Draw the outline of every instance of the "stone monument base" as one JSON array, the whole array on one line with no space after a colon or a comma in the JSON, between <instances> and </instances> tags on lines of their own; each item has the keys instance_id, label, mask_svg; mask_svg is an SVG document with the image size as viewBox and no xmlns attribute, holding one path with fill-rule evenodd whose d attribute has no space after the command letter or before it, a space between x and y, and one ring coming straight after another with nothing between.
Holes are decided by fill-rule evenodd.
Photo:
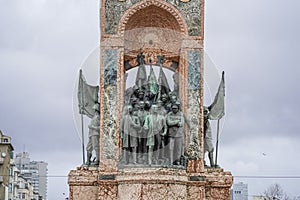
<instances>
[{"instance_id":1,"label":"stone monument base","mask_svg":"<svg viewBox=\"0 0 300 200\"><path fill-rule=\"evenodd\" d=\"M213 168L205 169L204 173L197 176L190 176L186 172L186 170L165 168L139 168L123 169L114 174L101 174L97 168L89 167L78 167L77 170L72 170L69 174L68 180L70 191L69 200L110 200L108 199L114 200L118 199L123 200L140 200L147 199L151 200L164 199L195 199L204 200L202 199L213 200L219 199L222 200L230 200L230 190L233 180L233 178L230 172L224 172L223 169L217 169Z\"/></svg>"}]
</instances>

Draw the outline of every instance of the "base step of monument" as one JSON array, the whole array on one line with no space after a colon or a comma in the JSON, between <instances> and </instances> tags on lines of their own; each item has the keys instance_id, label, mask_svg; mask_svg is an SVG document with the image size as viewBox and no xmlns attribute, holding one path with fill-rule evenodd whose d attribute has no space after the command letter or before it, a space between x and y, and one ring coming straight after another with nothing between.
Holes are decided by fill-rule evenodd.
<instances>
[{"instance_id":1,"label":"base step of monument","mask_svg":"<svg viewBox=\"0 0 300 200\"><path fill-rule=\"evenodd\" d=\"M86 199L91 200L113 200L117 199L124 200L162 199L203 199L212 200L219 199L230 200L230 189L233 179L231 173L219 168L204 169L204 173L196 175L189 175L186 171L181 169L151 168L129 168L119 169L117 173L105 174L101 173L97 168L80 167L76 170L72 170L69 175L70 196L69 200L82 200Z\"/></svg>"}]
</instances>

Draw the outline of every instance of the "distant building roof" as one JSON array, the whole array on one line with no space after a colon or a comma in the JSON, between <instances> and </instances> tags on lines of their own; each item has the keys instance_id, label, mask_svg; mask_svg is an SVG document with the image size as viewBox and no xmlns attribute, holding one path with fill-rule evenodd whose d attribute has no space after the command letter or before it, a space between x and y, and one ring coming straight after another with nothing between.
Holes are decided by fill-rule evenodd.
<instances>
[{"instance_id":1,"label":"distant building roof","mask_svg":"<svg viewBox=\"0 0 300 200\"><path fill-rule=\"evenodd\" d=\"M11 148L11 150L15 150L14 149L11 143L11 137L4 135L0 129L0 144L3 145L9 145Z\"/></svg>"}]
</instances>

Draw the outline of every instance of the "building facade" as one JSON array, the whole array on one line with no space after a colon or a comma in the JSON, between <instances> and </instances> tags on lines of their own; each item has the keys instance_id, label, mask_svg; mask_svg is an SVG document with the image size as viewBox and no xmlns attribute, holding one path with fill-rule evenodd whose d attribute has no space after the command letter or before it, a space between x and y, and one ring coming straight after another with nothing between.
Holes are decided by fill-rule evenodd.
<instances>
[{"instance_id":1,"label":"building facade","mask_svg":"<svg viewBox=\"0 0 300 200\"><path fill-rule=\"evenodd\" d=\"M38 195L35 195L32 184L23 177L22 176L18 176L17 180L17 184L16 197L13 199L20 200L18 199L27 200L38 200Z\"/></svg>"},{"instance_id":2,"label":"building facade","mask_svg":"<svg viewBox=\"0 0 300 200\"><path fill-rule=\"evenodd\" d=\"M8 200L10 185L10 177L11 161L13 158L13 147L11 144L11 139L9 136L3 135L3 134L0 130L0 200Z\"/></svg>"},{"instance_id":3,"label":"building facade","mask_svg":"<svg viewBox=\"0 0 300 200\"><path fill-rule=\"evenodd\" d=\"M47 199L47 174L48 172L47 167L48 163L41 161L30 161L29 153L28 152L24 152L16 155L15 162L16 167L20 170L20 174L27 180L31 183L33 188L33 192L39 194L40 198L38 199Z\"/></svg>"},{"instance_id":4,"label":"building facade","mask_svg":"<svg viewBox=\"0 0 300 200\"><path fill-rule=\"evenodd\" d=\"M8 200L39 200L39 195L38 193L33 191L33 187L31 182L27 179L20 175L20 170L17 168L12 160L11 164L10 173L9 189L8 194Z\"/></svg>"},{"instance_id":5,"label":"building facade","mask_svg":"<svg viewBox=\"0 0 300 200\"><path fill-rule=\"evenodd\" d=\"M244 182L240 182L236 184L233 184L232 191L232 200L248 200L248 185L243 183Z\"/></svg>"}]
</instances>

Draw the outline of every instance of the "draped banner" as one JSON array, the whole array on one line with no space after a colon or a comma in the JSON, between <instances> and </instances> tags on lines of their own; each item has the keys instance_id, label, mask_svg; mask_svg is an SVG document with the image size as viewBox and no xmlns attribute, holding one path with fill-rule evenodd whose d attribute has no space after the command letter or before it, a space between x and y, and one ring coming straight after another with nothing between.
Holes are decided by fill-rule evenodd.
<instances>
[{"instance_id":1,"label":"draped banner","mask_svg":"<svg viewBox=\"0 0 300 200\"><path fill-rule=\"evenodd\" d=\"M78 91L78 97L79 109L79 113L82 114L86 115L90 118L92 118L94 114L95 111L94 111L93 107L98 100L98 98L99 86L92 86L87 84L85 79L82 73L82 70L80 70L79 78Z\"/></svg>"},{"instance_id":2,"label":"draped banner","mask_svg":"<svg viewBox=\"0 0 300 200\"><path fill-rule=\"evenodd\" d=\"M213 102L209 107L209 119L214 120L218 120L222 118L225 114L224 98L225 96L225 83L224 76L224 72L223 70L221 81L219 86L218 91Z\"/></svg>"}]
</instances>

